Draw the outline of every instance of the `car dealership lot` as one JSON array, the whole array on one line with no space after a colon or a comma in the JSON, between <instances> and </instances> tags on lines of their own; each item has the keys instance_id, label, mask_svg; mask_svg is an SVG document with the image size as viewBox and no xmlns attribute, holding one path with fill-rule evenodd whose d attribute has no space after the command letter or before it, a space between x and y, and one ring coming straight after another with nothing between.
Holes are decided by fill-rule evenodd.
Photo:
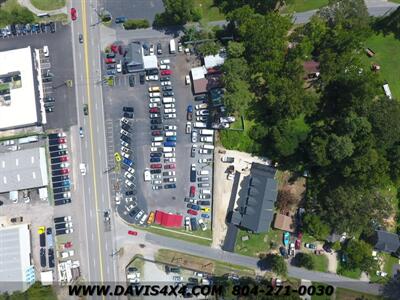
<instances>
[{"instance_id":1,"label":"car dealership lot","mask_svg":"<svg viewBox=\"0 0 400 300\"><path fill-rule=\"evenodd\" d=\"M193 121L195 121L195 104L189 85L185 85L185 77L189 72L190 66L187 62L185 54L179 53L175 56L168 53L168 40L162 40L163 55L158 56L159 61L166 58L170 59L170 69L173 73L169 76L175 99L175 112L171 111L172 114L176 114L176 118L164 119L162 125L162 131L165 125L177 126L177 130L166 130L170 131L176 131L176 146L175 150L176 162L164 162L164 157L159 161L150 162L150 154L152 138L160 134L164 136L166 131L152 133L150 121L149 93L148 88L155 86L163 87L160 81L148 81L140 85L139 74L135 74L135 87L129 87L128 74L117 73L114 87L104 86L106 124L112 124L112 129L107 130L109 166L114 165L114 153L121 151L120 141L121 129L120 123L121 115L122 106L132 106L135 110L133 119L131 121L133 129L131 135L131 146L133 150L133 158L136 177L137 201L139 207L148 213L157 209L187 215L187 202L184 202L185 197L189 197L189 193L191 185L195 186L196 192L194 199L198 199L199 188L196 183L190 183L190 172L191 164L196 163L196 171L208 170L209 185L207 189L212 190L212 163L199 163L198 159L205 159L212 160L212 153L207 155L198 152L202 143L198 143L195 158L191 157L192 142L191 135L186 133L187 113L188 104L193 106ZM150 164L157 164L162 163L161 179L154 178L151 180L161 180L163 184L148 182L144 182L143 173L146 168L150 168ZM111 176L113 181L110 186L114 186L113 196L117 188L125 199L124 171L121 167L119 174ZM173 108L160 105L160 110L154 110L154 114L160 114L163 118L165 109ZM127 211L123 198L119 210L123 217L123 212ZM167 164L176 164L176 169L164 169ZM171 178L176 177L176 182L163 182L166 177ZM176 188L165 189L165 184L176 184ZM175 175L163 176L163 172L175 171ZM162 185L163 189L157 190L151 189L155 185ZM156 46L159 40L145 42ZM167 140L165 136L162 144ZM129 217L125 214L129 222Z\"/></svg>"}]
</instances>

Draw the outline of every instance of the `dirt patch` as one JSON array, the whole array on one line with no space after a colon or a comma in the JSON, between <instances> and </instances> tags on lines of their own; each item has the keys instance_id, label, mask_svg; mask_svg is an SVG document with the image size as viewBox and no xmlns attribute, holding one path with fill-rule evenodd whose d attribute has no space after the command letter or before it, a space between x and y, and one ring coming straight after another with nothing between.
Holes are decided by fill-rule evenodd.
<instances>
[{"instance_id":1,"label":"dirt patch","mask_svg":"<svg viewBox=\"0 0 400 300\"><path fill-rule=\"evenodd\" d=\"M288 171L280 171L277 173L278 187L278 191L280 196L284 194L289 196L294 199L283 209L281 211L282 214L295 214L297 207L299 207L304 198L304 196L306 189L306 179L303 177L294 178L292 173ZM279 195L277 200L279 201Z\"/></svg>"}]
</instances>

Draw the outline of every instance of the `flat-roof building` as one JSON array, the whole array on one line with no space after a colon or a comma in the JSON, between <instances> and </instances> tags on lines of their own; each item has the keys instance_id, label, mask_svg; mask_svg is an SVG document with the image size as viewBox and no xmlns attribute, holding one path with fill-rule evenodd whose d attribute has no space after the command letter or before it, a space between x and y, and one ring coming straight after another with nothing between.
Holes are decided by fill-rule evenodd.
<instances>
[{"instance_id":1,"label":"flat-roof building","mask_svg":"<svg viewBox=\"0 0 400 300\"><path fill-rule=\"evenodd\" d=\"M33 63L31 47L24 48L0 52L0 130L5 130L19 128L38 124L38 114L33 71Z\"/></svg>"},{"instance_id":2,"label":"flat-roof building","mask_svg":"<svg viewBox=\"0 0 400 300\"><path fill-rule=\"evenodd\" d=\"M0 193L2 193L46 186L48 185L47 161L44 146L39 148L35 148L17 151L13 151L0 154Z\"/></svg>"},{"instance_id":3,"label":"flat-roof building","mask_svg":"<svg viewBox=\"0 0 400 300\"><path fill-rule=\"evenodd\" d=\"M26 290L35 282L35 276L34 267L31 260L31 248L30 239L31 241L29 226L28 224L21 224L19 225L13 225L0 228L0 293L4 293L6 292L10 294L16 291L24 292Z\"/></svg>"}]
</instances>

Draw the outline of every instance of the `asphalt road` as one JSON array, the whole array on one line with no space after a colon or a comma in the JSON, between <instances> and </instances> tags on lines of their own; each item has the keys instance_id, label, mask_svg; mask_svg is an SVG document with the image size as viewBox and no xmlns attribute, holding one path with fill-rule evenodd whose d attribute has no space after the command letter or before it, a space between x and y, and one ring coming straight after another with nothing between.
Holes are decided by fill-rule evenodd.
<instances>
[{"instance_id":1,"label":"asphalt road","mask_svg":"<svg viewBox=\"0 0 400 300\"><path fill-rule=\"evenodd\" d=\"M107 169L104 112L102 102L102 90L99 84L101 69L100 61L99 28L91 25L98 22L95 10L96 1L80 0L82 1L73 0L71 6L77 9L77 20L72 22L72 41L75 75L75 82L83 83L75 85L76 93L78 125L83 127L85 138L79 138L78 130L73 134L76 142L75 164L75 171L78 167L77 164L81 162L86 163L87 175L83 176L77 172L79 179L75 180L76 184L75 199L82 201L82 213L84 226L80 226L81 252L81 260L83 275L87 282L97 283L112 282L118 281L116 260L112 255L115 249L111 236L112 232L105 232L103 220L103 213L105 209L110 209L109 188L108 174L102 172ZM89 115L84 117L83 106L86 102L89 107ZM83 33L84 43L80 44L77 39L79 33Z\"/></svg>"}]
</instances>

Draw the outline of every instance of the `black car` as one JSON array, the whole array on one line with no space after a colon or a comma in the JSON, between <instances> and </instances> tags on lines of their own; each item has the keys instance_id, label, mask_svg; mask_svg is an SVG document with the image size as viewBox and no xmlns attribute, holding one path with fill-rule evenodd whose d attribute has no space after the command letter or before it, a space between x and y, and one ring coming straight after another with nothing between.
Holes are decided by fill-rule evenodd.
<instances>
[{"instance_id":1,"label":"black car","mask_svg":"<svg viewBox=\"0 0 400 300\"><path fill-rule=\"evenodd\" d=\"M134 112L134 108L132 107L128 107L124 106L123 109L124 112L129 112L133 113Z\"/></svg>"},{"instance_id":2,"label":"black car","mask_svg":"<svg viewBox=\"0 0 400 300\"><path fill-rule=\"evenodd\" d=\"M146 70L146 75L158 75L159 73L158 69L156 68L152 69Z\"/></svg>"},{"instance_id":3,"label":"black car","mask_svg":"<svg viewBox=\"0 0 400 300\"><path fill-rule=\"evenodd\" d=\"M279 248L280 252L283 257L287 257L288 256L287 249L286 248L282 246L282 247Z\"/></svg>"},{"instance_id":4,"label":"black car","mask_svg":"<svg viewBox=\"0 0 400 300\"><path fill-rule=\"evenodd\" d=\"M116 67L116 65L114 64L109 64L106 66L106 70L114 70Z\"/></svg>"},{"instance_id":5,"label":"black car","mask_svg":"<svg viewBox=\"0 0 400 300\"><path fill-rule=\"evenodd\" d=\"M46 96L48 97L44 97L43 101L46 103L53 102L55 102L55 98L53 97Z\"/></svg>"},{"instance_id":6,"label":"black car","mask_svg":"<svg viewBox=\"0 0 400 300\"><path fill-rule=\"evenodd\" d=\"M191 152L191 157L195 157L196 153L196 148L192 147Z\"/></svg>"},{"instance_id":7,"label":"black car","mask_svg":"<svg viewBox=\"0 0 400 300\"><path fill-rule=\"evenodd\" d=\"M161 169L153 169L149 171L151 172L149 173L154 174L160 174L161 173Z\"/></svg>"},{"instance_id":8,"label":"black car","mask_svg":"<svg viewBox=\"0 0 400 300\"><path fill-rule=\"evenodd\" d=\"M165 91L167 92L163 92L163 97L169 97L174 96L174 92L170 91Z\"/></svg>"},{"instance_id":9,"label":"black car","mask_svg":"<svg viewBox=\"0 0 400 300\"><path fill-rule=\"evenodd\" d=\"M191 219L190 217L190 220L192 231L196 231L198 227L197 225L197 221L196 217L192 217Z\"/></svg>"},{"instance_id":10,"label":"black car","mask_svg":"<svg viewBox=\"0 0 400 300\"><path fill-rule=\"evenodd\" d=\"M131 130L131 126L126 124L122 124L121 127L122 129L128 132L132 131Z\"/></svg>"},{"instance_id":11,"label":"black car","mask_svg":"<svg viewBox=\"0 0 400 300\"><path fill-rule=\"evenodd\" d=\"M130 119L134 118L133 117L133 113L127 112L126 111L123 115L123 117Z\"/></svg>"},{"instance_id":12,"label":"black car","mask_svg":"<svg viewBox=\"0 0 400 300\"><path fill-rule=\"evenodd\" d=\"M45 268L46 266L46 249L44 248L40 248L40 264L42 268Z\"/></svg>"},{"instance_id":13,"label":"black car","mask_svg":"<svg viewBox=\"0 0 400 300\"><path fill-rule=\"evenodd\" d=\"M151 157L150 160L150 162L153 162L151 163L156 162L160 162L161 160L161 158L157 157Z\"/></svg>"},{"instance_id":14,"label":"black car","mask_svg":"<svg viewBox=\"0 0 400 300\"><path fill-rule=\"evenodd\" d=\"M71 199L69 198L65 199L63 199L55 200L55 206L62 205L66 204L71 203Z\"/></svg>"},{"instance_id":15,"label":"black car","mask_svg":"<svg viewBox=\"0 0 400 300\"><path fill-rule=\"evenodd\" d=\"M116 54L115 56L115 53L111 52L106 54L106 58L115 58Z\"/></svg>"},{"instance_id":16,"label":"black car","mask_svg":"<svg viewBox=\"0 0 400 300\"><path fill-rule=\"evenodd\" d=\"M54 226L56 230L65 229L66 227L66 223L64 222L61 223L60 221L60 223L56 223Z\"/></svg>"},{"instance_id":17,"label":"black car","mask_svg":"<svg viewBox=\"0 0 400 300\"><path fill-rule=\"evenodd\" d=\"M53 176L52 178L52 182L54 183L60 181L68 180L69 178L69 176L67 175L63 175L59 176Z\"/></svg>"},{"instance_id":18,"label":"black car","mask_svg":"<svg viewBox=\"0 0 400 300\"><path fill-rule=\"evenodd\" d=\"M52 171L52 176L62 175L66 174L63 172L63 169L59 169L59 170Z\"/></svg>"},{"instance_id":19,"label":"black car","mask_svg":"<svg viewBox=\"0 0 400 300\"><path fill-rule=\"evenodd\" d=\"M121 135L120 138L121 140L127 143L130 143L131 139L128 137L124 135Z\"/></svg>"},{"instance_id":20,"label":"black car","mask_svg":"<svg viewBox=\"0 0 400 300\"><path fill-rule=\"evenodd\" d=\"M50 113L54 111L54 107L46 107L45 110L47 113Z\"/></svg>"},{"instance_id":21,"label":"black car","mask_svg":"<svg viewBox=\"0 0 400 300\"><path fill-rule=\"evenodd\" d=\"M196 101L202 101L207 100L207 96L205 95L201 95L199 96L195 96L194 99Z\"/></svg>"},{"instance_id":22,"label":"black car","mask_svg":"<svg viewBox=\"0 0 400 300\"><path fill-rule=\"evenodd\" d=\"M140 84L144 84L145 82L145 74L144 73L140 73L139 77L140 79Z\"/></svg>"},{"instance_id":23,"label":"black car","mask_svg":"<svg viewBox=\"0 0 400 300\"><path fill-rule=\"evenodd\" d=\"M200 200L196 203L199 205L206 206L210 206L210 201L204 200Z\"/></svg>"},{"instance_id":24,"label":"black car","mask_svg":"<svg viewBox=\"0 0 400 300\"><path fill-rule=\"evenodd\" d=\"M40 234L39 237L40 247L45 247L46 245L46 237L44 232Z\"/></svg>"},{"instance_id":25,"label":"black car","mask_svg":"<svg viewBox=\"0 0 400 300\"><path fill-rule=\"evenodd\" d=\"M173 87L171 86L163 86L162 89L164 91L172 91L173 89Z\"/></svg>"},{"instance_id":26,"label":"black car","mask_svg":"<svg viewBox=\"0 0 400 300\"><path fill-rule=\"evenodd\" d=\"M12 24L10 28L12 35L16 35L17 33L16 27L15 24Z\"/></svg>"},{"instance_id":27,"label":"black car","mask_svg":"<svg viewBox=\"0 0 400 300\"><path fill-rule=\"evenodd\" d=\"M46 234L49 235L53 234L52 233L52 228L50 227L49 226L46 230Z\"/></svg>"},{"instance_id":28,"label":"black car","mask_svg":"<svg viewBox=\"0 0 400 300\"><path fill-rule=\"evenodd\" d=\"M51 158L54 158L60 156L68 155L68 151L66 150L58 150L60 151L55 151L50 153Z\"/></svg>"},{"instance_id":29,"label":"black car","mask_svg":"<svg viewBox=\"0 0 400 300\"><path fill-rule=\"evenodd\" d=\"M161 55L162 53L162 48L161 43L157 43L157 54Z\"/></svg>"},{"instance_id":30,"label":"black car","mask_svg":"<svg viewBox=\"0 0 400 300\"><path fill-rule=\"evenodd\" d=\"M68 186L63 186L65 187L60 187L53 190L54 195L55 194L62 193L70 191L70 187Z\"/></svg>"},{"instance_id":31,"label":"black car","mask_svg":"<svg viewBox=\"0 0 400 300\"><path fill-rule=\"evenodd\" d=\"M46 32L46 25L43 23L41 23L40 26L42 32Z\"/></svg>"},{"instance_id":32,"label":"black car","mask_svg":"<svg viewBox=\"0 0 400 300\"><path fill-rule=\"evenodd\" d=\"M63 180L65 181L61 181L59 182L53 183L53 188L57 188L62 187L70 186L70 181L68 180Z\"/></svg>"},{"instance_id":33,"label":"black car","mask_svg":"<svg viewBox=\"0 0 400 300\"><path fill-rule=\"evenodd\" d=\"M129 81L129 85L130 87L134 87L135 85L135 79L134 75L129 75L128 79Z\"/></svg>"},{"instance_id":34,"label":"black car","mask_svg":"<svg viewBox=\"0 0 400 300\"><path fill-rule=\"evenodd\" d=\"M160 81L170 81L170 77L168 76L164 76L166 77L162 77L161 76Z\"/></svg>"},{"instance_id":35,"label":"black car","mask_svg":"<svg viewBox=\"0 0 400 300\"><path fill-rule=\"evenodd\" d=\"M163 122L164 121L160 118L155 118L157 119L151 119L150 122L152 124L162 124Z\"/></svg>"},{"instance_id":36,"label":"black car","mask_svg":"<svg viewBox=\"0 0 400 300\"><path fill-rule=\"evenodd\" d=\"M164 189L172 189L176 188L176 184L165 184L164 187Z\"/></svg>"},{"instance_id":37,"label":"black car","mask_svg":"<svg viewBox=\"0 0 400 300\"><path fill-rule=\"evenodd\" d=\"M161 157L162 155L162 153L150 153L150 157Z\"/></svg>"},{"instance_id":38,"label":"black car","mask_svg":"<svg viewBox=\"0 0 400 300\"><path fill-rule=\"evenodd\" d=\"M49 24L50 28L50 32L53 33L55 33L56 29L55 24L54 22L50 22Z\"/></svg>"},{"instance_id":39,"label":"black car","mask_svg":"<svg viewBox=\"0 0 400 300\"><path fill-rule=\"evenodd\" d=\"M163 129L161 125L151 125L151 130L162 130Z\"/></svg>"},{"instance_id":40,"label":"black car","mask_svg":"<svg viewBox=\"0 0 400 300\"><path fill-rule=\"evenodd\" d=\"M191 169L190 172L190 182L196 182L196 169L194 168L195 169Z\"/></svg>"},{"instance_id":41,"label":"black car","mask_svg":"<svg viewBox=\"0 0 400 300\"><path fill-rule=\"evenodd\" d=\"M55 267L54 254L54 250L53 248L49 248L48 251L49 267L49 268L53 268Z\"/></svg>"},{"instance_id":42,"label":"black car","mask_svg":"<svg viewBox=\"0 0 400 300\"><path fill-rule=\"evenodd\" d=\"M135 195L134 194L134 193L131 189L130 191L126 191L125 194L127 196Z\"/></svg>"},{"instance_id":43,"label":"black car","mask_svg":"<svg viewBox=\"0 0 400 300\"><path fill-rule=\"evenodd\" d=\"M61 157L56 157L58 158L52 158L51 160L51 164L62 163L63 161Z\"/></svg>"},{"instance_id":44,"label":"black car","mask_svg":"<svg viewBox=\"0 0 400 300\"><path fill-rule=\"evenodd\" d=\"M205 199L211 199L211 195L207 194L203 194L202 197Z\"/></svg>"}]
</instances>

